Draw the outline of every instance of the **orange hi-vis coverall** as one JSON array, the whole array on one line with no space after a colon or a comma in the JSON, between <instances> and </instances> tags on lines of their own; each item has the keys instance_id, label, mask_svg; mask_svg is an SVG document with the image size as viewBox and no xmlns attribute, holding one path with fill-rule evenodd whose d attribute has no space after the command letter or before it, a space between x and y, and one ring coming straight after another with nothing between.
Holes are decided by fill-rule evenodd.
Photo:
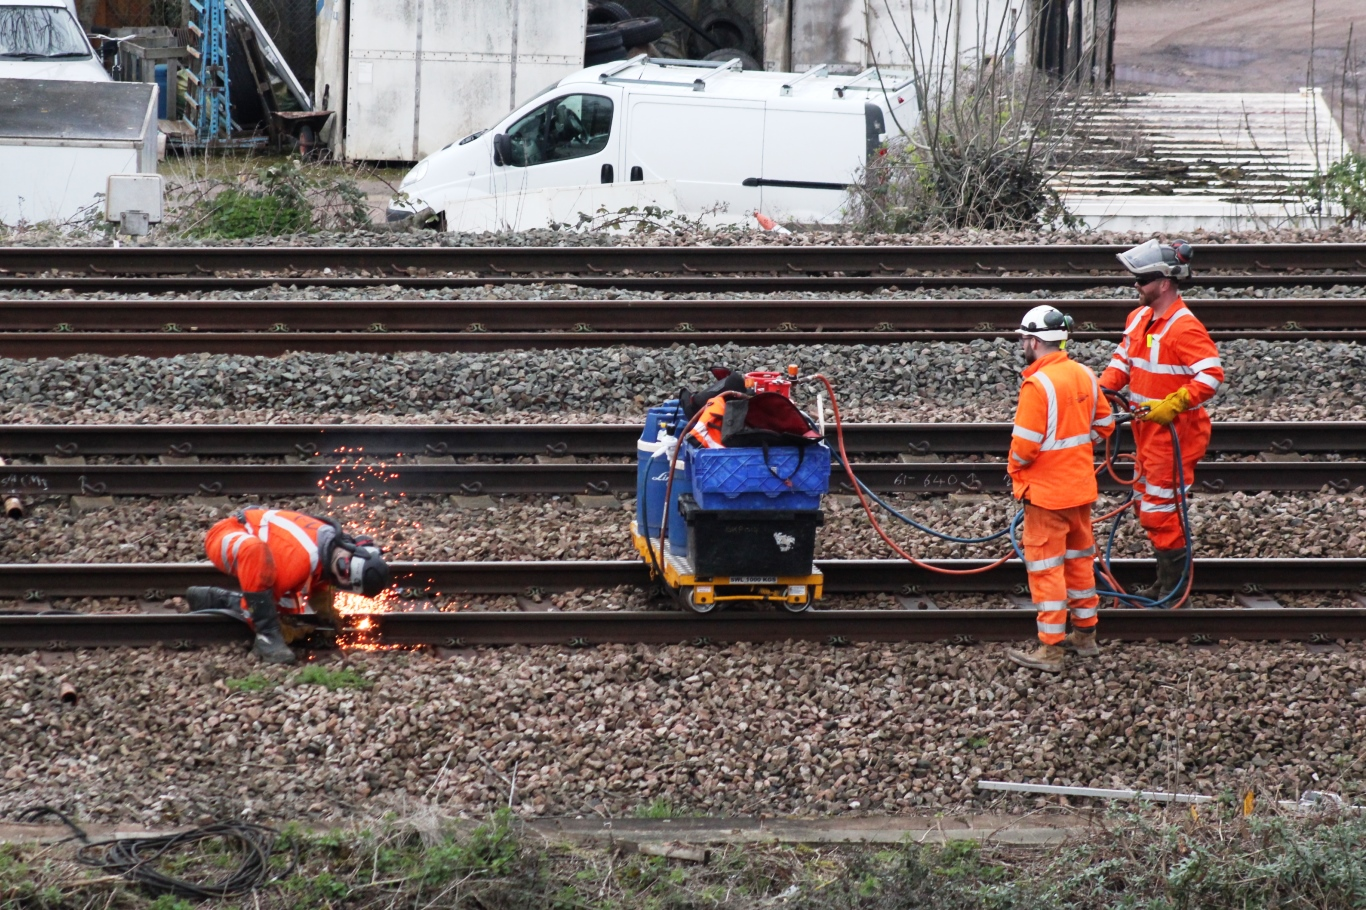
<instances>
[{"instance_id":1,"label":"orange hi-vis coverall","mask_svg":"<svg viewBox=\"0 0 1366 910\"><path fill-rule=\"evenodd\" d=\"M1090 514L1098 493L1092 444L1114 433L1114 418L1091 370L1058 351L1041 357L1024 370L1008 462L1014 497L1026 502L1021 541L1032 598L1038 610L1038 637L1044 644L1057 645L1065 638L1069 609L1074 628L1086 629L1097 625L1098 598L1093 565L1095 547Z\"/></svg>"},{"instance_id":2,"label":"orange hi-vis coverall","mask_svg":"<svg viewBox=\"0 0 1366 910\"><path fill-rule=\"evenodd\" d=\"M1120 392L1127 383L1130 402L1136 405L1148 400L1160 400L1184 387L1192 405L1172 422L1181 450L1183 478L1188 489L1193 484L1196 465L1206 452L1211 434L1211 419L1202 405L1216 394L1225 378L1217 348L1203 325L1179 297L1163 318L1154 320L1150 306L1139 307L1130 314L1123 337L1099 383L1105 388ZM1167 427L1136 419L1132 424L1141 474L1137 490L1140 494L1139 519L1156 550L1184 549L1186 541L1178 511L1173 447Z\"/></svg>"},{"instance_id":3,"label":"orange hi-vis coverall","mask_svg":"<svg viewBox=\"0 0 1366 910\"><path fill-rule=\"evenodd\" d=\"M708 400L688 434L701 446L707 448L722 448L721 435L722 426L727 398L720 394Z\"/></svg>"},{"instance_id":4,"label":"orange hi-vis coverall","mask_svg":"<svg viewBox=\"0 0 1366 910\"><path fill-rule=\"evenodd\" d=\"M207 557L219 570L236 578L244 593L270 592L281 612L302 613L307 605L310 592L327 584L322 579L327 570L322 558L335 533L333 527L320 519L294 511L247 508L215 524L208 533L205 544Z\"/></svg>"}]
</instances>

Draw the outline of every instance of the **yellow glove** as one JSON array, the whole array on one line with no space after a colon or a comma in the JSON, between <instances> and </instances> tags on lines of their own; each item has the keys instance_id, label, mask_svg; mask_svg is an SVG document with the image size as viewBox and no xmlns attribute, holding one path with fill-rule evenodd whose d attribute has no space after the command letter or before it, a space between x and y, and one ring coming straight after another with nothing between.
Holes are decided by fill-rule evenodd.
<instances>
[{"instance_id":1,"label":"yellow glove","mask_svg":"<svg viewBox=\"0 0 1366 910\"><path fill-rule=\"evenodd\" d=\"M1191 405L1189 392L1185 388L1181 388L1160 400L1148 400L1143 403L1143 407L1148 409L1141 419L1164 426L1171 424L1179 414L1189 409Z\"/></svg>"}]
</instances>

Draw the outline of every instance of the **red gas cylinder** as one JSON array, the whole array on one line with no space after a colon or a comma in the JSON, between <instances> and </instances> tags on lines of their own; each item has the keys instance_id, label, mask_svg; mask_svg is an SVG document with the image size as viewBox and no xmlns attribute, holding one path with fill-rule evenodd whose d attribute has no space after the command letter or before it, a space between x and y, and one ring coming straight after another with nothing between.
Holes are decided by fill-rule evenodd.
<instances>
[{"instance_id":1,"label":"red gas cylinder","mask_svg":"<svg viewBox=\"0 0 1366 910\"><path fill-rule=\"evenodd\" d=\"M756 393L763 392L776 392L790 399L791 381L784 373L774 371L757 371L745 373L745 387Z\"/></svg>"}]
</instances>

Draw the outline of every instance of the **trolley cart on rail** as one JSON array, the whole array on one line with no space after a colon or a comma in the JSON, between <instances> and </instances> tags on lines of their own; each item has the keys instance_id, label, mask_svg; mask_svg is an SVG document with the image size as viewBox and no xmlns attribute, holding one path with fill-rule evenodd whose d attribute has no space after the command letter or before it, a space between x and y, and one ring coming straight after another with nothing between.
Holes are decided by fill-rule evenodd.
<instances>
[{"instance_id":1,"label":"trolley cart on rail","mask_svg":"<svg viewBox=\"0 0 1366 910\"><path fill-rule=\"evenodd\" d=\"M812 429L804 445L745 445L699 448L685 432L689 422L677 398L650 409L638 446L637 513L631 527L634 546L654 576L679 602L698 614L736 603L772 603L794 613L807 610L823 596L824 578L813 562L817 530L824 522L819 503L829 484L831 452ZM744 398L754 393L788 395L791 383L774 373L748 373Z\"/></svg>"}]
</instances>

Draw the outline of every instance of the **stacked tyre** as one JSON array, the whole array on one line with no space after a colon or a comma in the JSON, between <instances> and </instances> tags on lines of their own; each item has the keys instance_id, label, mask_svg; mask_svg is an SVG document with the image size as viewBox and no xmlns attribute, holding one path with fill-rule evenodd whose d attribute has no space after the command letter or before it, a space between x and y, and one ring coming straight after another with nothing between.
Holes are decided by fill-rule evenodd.
<instances>
[{"instance_id":1,"label":"stacked tyre","mask_svg":"<svg viewBox=\"0 0 1366 910\"><path fill-rule=\"evenodd\" d=\"M626 59L640 53L652 53L650 45L664 35L664 26L658 17L635 17L618 2L600 2L589 7L584 62L585 67Z\"/></svg>"}]
</instances>

